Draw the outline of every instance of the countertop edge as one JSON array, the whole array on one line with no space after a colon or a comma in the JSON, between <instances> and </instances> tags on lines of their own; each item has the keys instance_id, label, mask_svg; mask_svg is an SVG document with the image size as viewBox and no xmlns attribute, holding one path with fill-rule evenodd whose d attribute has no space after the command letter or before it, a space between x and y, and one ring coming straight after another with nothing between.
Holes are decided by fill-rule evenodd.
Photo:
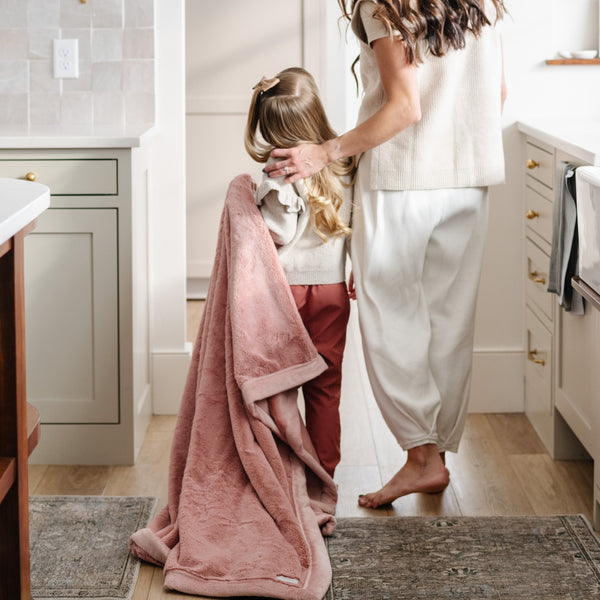
<instances>
[{"instance_id":1,"label":"countertop edge","mask_svg":"<svg viewBox=\"0 0 600 600\"><path fill-rule=\"evenodd\" d=\"M539 123L532 123L525 121L517 121L517 129L522 133L530 136L572 155L593 166L600 165L600 139L597 148L592 148L587 144L571 138L558 131L553 131L551 127L547 127Z\"/></svg>"},{"instance_id":2,"label":"countertop edge","mask_svg":"<svg viewBox=\"0 0 600 600\"><path fill-rule=\"evenodd\" d=\"M10 239L45 211L50 206L50 191L47 186L37 183L22 182L31 187L35 191L31 199L22 204L18 209L12 213L6 218L0 222L0 244L3 244ZM0 177L0 186L2 181Z\"/></svg>"},{"instance_id":3,"label":"countertop edge","mask_svg":"<svg viewBox=\"0 0 600 600\"><path fill-rule=\"evenodd\" d=\"M131 134L123 133L89 135L14 135L0 135L0 149L33 149L70 148L132 148L145 146L158 132L158 127L154 125L142 130L138 133Z\"/></svg>"}]
</instances>

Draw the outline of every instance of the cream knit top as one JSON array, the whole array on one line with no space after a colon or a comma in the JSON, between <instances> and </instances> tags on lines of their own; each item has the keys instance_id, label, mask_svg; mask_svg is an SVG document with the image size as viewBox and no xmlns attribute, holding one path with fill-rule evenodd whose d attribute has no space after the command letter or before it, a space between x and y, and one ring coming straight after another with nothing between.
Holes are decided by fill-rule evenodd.
<instances>
[{"instance_id":1,"label":"cream knit top","mask_svg":"<svg viewBox=\"0 0 600 600\"><path fill-rule=\"evenodd\" d=\"M422 118L387 142L371 150L371 188L381 190L418 190L446 188L487 186L504 182L504 163L501 121L501 42L497 27L484 27L478 39L468 32L464 49L450 51L444 56L439 58L423 51L423 62L418 64L417 75L420 97ZM384 104L385 96L371 43L375 40L387 36L388 32L383 23L372 16L377 0L359 0L355 7L351 25L360 42L360 68L364 94L359 114L359 123L369 118ZM493 24L495 16L493 9L488 15Z\"/></svg>"},{"instance_id":2,"label":"cream knit top","mask_svg":"<svg viewBox=\"0 0 600 600\"><path fill-rule=\"evenodd\" d=\"M265 175L262 182L258 185L255 195L255 199L277 248L278 254L289 285L310 285L339 283L345 281L346 240L344 236L333 237L325 241L315 232L310 222L310 217L307 192L303 180L290 184L284 183L284 178L270 178ZM345 187L343 203L339 211L340 216L345 223L349 222L351 210L351 189Z\"/></svg>"}]
</instances>

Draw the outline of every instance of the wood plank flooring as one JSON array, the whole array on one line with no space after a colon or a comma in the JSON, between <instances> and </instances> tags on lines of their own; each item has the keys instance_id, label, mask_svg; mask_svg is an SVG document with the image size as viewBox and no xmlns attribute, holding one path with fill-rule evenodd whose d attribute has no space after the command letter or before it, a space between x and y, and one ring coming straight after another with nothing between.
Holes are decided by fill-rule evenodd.
<instances>
[{"instance_id":1,"label":"wood plank flooring","mask_svg":"<svg viewBox=\"0 0 600 600\"><path fill-rule=\"evenodd\" d=\"M451 475L451 485L440 495L415 494L396 500L390 509L374 511L360 508L356 501L358 494L378 488L404 463L404 455L383 422L370 391L361 357L356 325L354 320L350 328L345 360L342 396L342 462L336 472L339 494L338 517L373 516L384 518L391 515L419 516L428 515L532 515L580 513L592 521L593 465L592 461L552 461L528 421L523 414L469 414L459 453L446 455ZM92 467L37 465L30 466L30 494L154 495L159 497L159 508L166 504L168 463L176 416L155 416L152 420L137 463L131 467L111 466ZM152 600L184 598L189 596L162 590L162 569L143 564L132 600ZM188 339L194 341L202 311L202 302L191 300L188 304Z\"/></svg>"}]
</instances>

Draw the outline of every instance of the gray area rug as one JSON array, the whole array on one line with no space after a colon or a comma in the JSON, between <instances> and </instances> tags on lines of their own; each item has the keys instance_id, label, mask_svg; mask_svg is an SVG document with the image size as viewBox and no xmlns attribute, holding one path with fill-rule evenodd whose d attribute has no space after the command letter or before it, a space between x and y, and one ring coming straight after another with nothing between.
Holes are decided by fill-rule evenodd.
<instances>
[{"instance_id":1,"label":"gray area rug","mask_svg":"<svg viewBox=\"0 0 600 600\"><path fill-rule=\"evenodd\" d=\"M152 497L84 496L30 496L30 538L32 595L35 600L58 599L88 599L119 600L131 598L139 571L140 562L129 554L129 536L135 531L146 525L155 508L157 499Z\"/></svg>"},{"instance_id":2,"label":"gray area rug","mask_svg":"<svg viewBox=\"0 0 600 600\"><path fill-rule=\"evenodd\" d=\"M583 516L560 516L423 518L419 517L394 517L339 519L334 535L327 541L333 572L333 581L325 600L440 600L445 599L478 600L488 599L525 600L590 600L600 598L600 542Z\"/></svg>"}]
</instances>

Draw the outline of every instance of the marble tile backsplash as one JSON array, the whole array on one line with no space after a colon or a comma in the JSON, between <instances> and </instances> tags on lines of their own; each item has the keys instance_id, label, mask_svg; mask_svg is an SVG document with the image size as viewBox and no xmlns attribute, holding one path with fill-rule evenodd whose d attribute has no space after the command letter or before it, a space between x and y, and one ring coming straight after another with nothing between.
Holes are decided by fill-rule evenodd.
<instances>
[{"instance_id":1,"label":"marble tile backsplash","mask_svg":"<svg viewBox=\"0 0 600 600\"><path fill-rule=\"evenodd\" d=\"M0 0L0 135L25 135L31 133L94 133L98 128L155 123L154 0L68 0ZM77 39L79 52L79 77L75 79L55 79L53 75L53 43L54 39Z\"/></svg>"}]
</instances>

